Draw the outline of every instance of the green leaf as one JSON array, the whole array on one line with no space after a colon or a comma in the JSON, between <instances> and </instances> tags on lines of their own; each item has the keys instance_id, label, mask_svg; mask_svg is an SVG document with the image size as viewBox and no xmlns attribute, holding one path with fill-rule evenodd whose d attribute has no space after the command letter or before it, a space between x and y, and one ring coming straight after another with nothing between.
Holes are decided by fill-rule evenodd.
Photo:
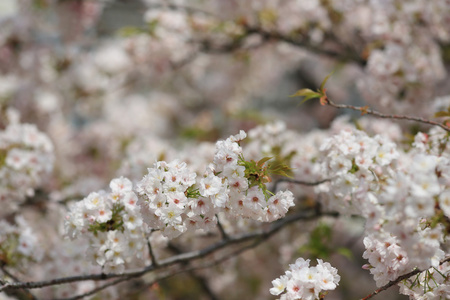
<instances>
[{"instance_id":1,"label":"green leaf","mask_svg":"<svg viewBox=\"0 0 450 300\"><path fill-rule=\"evenodd\" d=\"M304 89L298 90L297 92L292 95L288 96L291 97L296 97L300 96L305 97L305 96L314 95L320 97L320 94L310 89L306 88Z\"/></svg>"},{"instance_id":2,"label":"green leaf","mask_svg":"<svg viewBox=\"0 0 450 300\"><path fill-rule=\"evenodd\" d=\"M325 78L321 84L320 87L319 91L323 93L324 89L324 87L329 78L333 75L334 71L332 72L328 75Z\"/></svg>"},{"instance_id":3,"label":"green leaf","mask_svg":"<svg viewBox=\"0 0 450 300\"><path fill-rule=\"evenodd\" d=\"M122 28L118 32L121 37L129 37L144 33L146 33L148 32L144 29L136 27L131 26L127 26Z\"/></svg>"},{"instance_id":4,"label":"green leaf","mask_svg":"<svg viewBox=\"0 0 450 300\"><path fill-rule=\"evenodd\" d=\"M263 158L257 162L257 166L261 168L264 164L266 162L271 159L273 158L271 157L265 157Z\"/></svg>"},{"instance_id":5,"label":"green leaf","mask_svg":"<svg viewBox=\"0 0 450 300\"><path fill-rule=\"evenodd\" d=\"M153 35L156 29L159 24L159 20L157 19L155 19L151 21L147 24L148 26L148 30L151 36L152 35Z\"/></svg>"},{"instance_id":6,"label":"green leaf","mask_svg":"<svg viewBox=\"0 0 450 300\"><path fill-rule=\"evenodd\" d=\"M320 93L312 91L311 89L302 89L291 95L288 97L305 97L302 101L301 103L303 103L311 99L318 98L320 98L322 95Z\"/></svg>"},{"instance_id":7,"label":"green leaf","mask_svg":"<svg viewBox=\"0 0 450 300\"><path fill-rule=\"evenodd\" d=\"M446 111L438 111L440 112L436 112L434 115L434 117L448 117L450 116L450 112Z\"/></svg>"},{"instance_id":8,"label":"green leaf","mask_svg":"<svg viewBox=\"0 0 450 300\"><path fill-rule=\"evenodd\" d=\"M324 223L319 223L315 229L310 233L310 238L308 243L304 245L300 248L300 252L307 252L311 258L327 258L333 253L333 249L331 246L332 232L332 228L328 225Z\"/></svg>"},{"instance_id":9,"label":"green leaf","mask_svg":"<svg viewBox=\"0 0 450 300\"><path fill-rule=\"evenodd\" d=\"M336 252L349 259L350 260L354 259L353 258L353 254L349 248L343 247L339 247L341 248L338 248Z\"/></svg>"},{"instance_id":10,"label":"green leaf","mask_svg":"<svg viewBox=\"0 0 450 300\"><path fill-rule=\"evenodd\" d=\"M188 188L185 192L186 197L189 198L197 198L201 196L198 188L194 188L196 187L193 185L189 187Z\"/></svg>"},{"instance_id":11,"label":"green leaf","mask_svg":"<svg viewBox=\"0 0 450 300\"><path fill-rule=\"evenodd\" d=\"M270 175L271 174L279 175L284 177L293 178L292 175L293 175L292 168L291 168L287 165L283 163L278 162L274 162L276 163L270 165L269 168Z\"/></svg>"}]
</instances>

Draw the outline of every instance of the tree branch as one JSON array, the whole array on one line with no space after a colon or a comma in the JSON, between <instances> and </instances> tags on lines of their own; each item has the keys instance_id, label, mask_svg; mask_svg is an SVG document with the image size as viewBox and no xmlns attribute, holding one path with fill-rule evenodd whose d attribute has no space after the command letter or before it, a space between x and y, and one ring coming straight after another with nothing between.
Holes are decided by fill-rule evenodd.
<instances>
[{"instance_id":1,"label":"tree branch","mask_svg":"<svg viewBox=\"0 0 450 300\"><path fill-rule=\"evenodd\" d=\"M221 234L222 239L224 240L228 240L229 238L222 225L219 219L219 217L216 213L217 223L217 225L219 230Z\"/></svg>"},{"instance_id":2,"label":"tree branch","mask_svg":"<svg viewBox=\"0 0 450 300\"><path fill-rule=\"evenodd\" d=\"M126 277L129 279L139 277L147 273L160 269L166 268L173 265L185 263L205 257L229 246L253 240L258 240L262 241L266 240L286 226L297 221L301 221L313 220L325 215L333 216L337 217L337 213L323 213L317 214L317 212L308 211L288 216L272 224L269 229L232 236L227 240L222 240L203 249L177 255L171 257L160 261L158 265L149 265L140 270L127 272L120 274L94 274L73 276L33 282L27 282L7 283L0 286L0 291L14 289L32 289L74 282L91 280L96 281L101 281L113 278Z\"/></svg>"},{"instance_id":3,"label":"tree branch","mask_svg":"<svg viewBox=\"0 0 450 300\"><path fill-rule=\"evenodd\" d=\"M399 119L411 121L437 126L449 132L450 132L450 127L444 125L434 121L429 120L424 118L404 115L390 114L384 114L377 111L372 110L367 107L359 107L351 105L341 104L337 104L333 102L327 98L327 99L324 103L330 106L340 109L349 109L359 111L363 114L373 115L380 118Z\"/></svg>"},{"instance_id":4,"label":"tree branch","mask_svg":"<svg viewBox=\"0 0 450 300\"><path fill-rule=\"evenodd\" d=\"M310 186L316 186L329 181L332 179L325 179L313 182L303 181L294 179L286 178L281 178L277 180L276 180L272 188L272 192L276 193L279 184L283 182L291 183L296 184Z\"/></svg>"},{"instance_id":5,"label":"tree branch","mask_svg":"<svg viewBox=\"0 0 450 300\"><path fill-rule=\"evenodd\" d=\"M313 45L307 41L290 37L274 31L267 31L259 27L244 26L243 28L244 32L239 36L230 42L215 46L213 44L211 40L207 39L192 41L195 43L201 45L199 51L202 52L212 54L217 54L228 53L239 50L247 50L260 47L269 41L277 41L286 43L296 47L302 48L313 53L327 56L341 61L354 62L361 66L365 66L367 62L365 59L348 51L337 51ZM243 46L247 38L252 35L258 35L262 38L263 42L246 48Z\"/></svg>"},{"instance_id":6,"label":"tree branch","mask_svg":"<svg viewBox=\"0 0 450 300\"><path fill-rule=\"evenodd\" d=\"M11 273L6 269L3 261L1 261L0 264L0 268L4 274L8 276L14 280L16 282L20 283L21 281L16 276ZM24 289L22 293L24 294L20 295L18 292L16 296L17 296L20 298L25 297L26 299L37 300L36 296L33 295L28 289ZM4 284L7 283L2 281L4 280L0 281L1 284Z\"/></svg>"},{"instance_id":7,"label":"tree branch","mask_svg":"<svg viewBox=\"0 0 450 300\"><path fill-rule=\"evenodd\" d=\"M149 254L151 261L152 265L156 267L157 265L158 267L158 264L155 254L151 245L150 239L150 235L148 238L147 236L147 243Z\"/></svg>"},{"instance_id":8,"label":"tree branch","mask_svg":"<svg viewBox=\"0 0 450 300\"><path fill-rule=\"evenodd\" d=\"M113 286L117 284L131 279L131 277L122 277L107 283L91 290L91 291L72 297L68 298L54 299L52 300L76 300L84 298L84 297L92 295L111 286Z\"/></svg>"},{"instance_id":9,"label":"tree branch","mask_svg":"<svg viewBox=\"0 0 450 300\"><path fill-rule=\"evenodd\" d=\"M217 300L218 298L210 287L207 279L200 275L194 272L196 271L191 269L193 268L188 268L190 269L185 270L201 287L211 300ZM172 243L169 243L168 247L176 254L180 254L183 253L183 249L179 247ZM187 267L190 264L187 262L182 265ZM180 272L176 272L174 273L178 273Z\"/></svg>"},{"instance_id":10,"label":"tree branch","mask_svg":"<svg viewBox=\"0 0 450 300\"><path fill-rule=\"evenodd\" d=\"M342 52L326 49L322 47L313 45L305 41L295 39L289 36L284 35L277 32L271 31L270 32L258 27L246 27L247 31L247 34L255 33L260 35L264 38L268 40L269 39L281 41L289 44L294 46L303 48L313 53L325 55L330 57L336 59L343 61L349 61L354 62L362 66L366 65L367 61L361 57L350 53Z\"/></svg>"},{"instance_id":11,"label":"tree branch","mask_svg":"<svg viewBox=\"0 0 450 300\"><path fill-rule=\"evenodd\" d=\"M402 281L422 272L426 270L421 270L417 269L398 277L396 280L391 281L385 285L378 289L373 292L367 296L363 298L361 300L365 300L369 299L383 291L395 285L396 285ZM440 265L450 261L450 257L448 257L440 262Z\"/></svg>"}]
</instances>

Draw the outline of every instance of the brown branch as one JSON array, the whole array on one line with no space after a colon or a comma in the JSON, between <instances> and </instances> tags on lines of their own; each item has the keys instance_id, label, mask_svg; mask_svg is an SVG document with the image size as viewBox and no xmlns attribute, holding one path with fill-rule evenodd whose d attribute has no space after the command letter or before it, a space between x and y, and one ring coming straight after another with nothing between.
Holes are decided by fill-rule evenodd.
<instances>
[{"instance_id":1,"label":"brown branch","mask_svg":"<svg viewBox=\"0 0 450 300\"><path fill-rule=\"evenodd\" d=\"M145 284L145 288L146 287L150 286L160 281L174 276L186 272L190 272L215 266L227 260L237 256L246 251L252 249L256 247L264 241L262 240L256 240L251 243L231 252L211 262L204 263L197 266L193 266L185 269L178 270L174 272L169 272L148 283ZM68 298L63 300L69 300Z\"/></svg>"},{"instance_id":2,"label":"brown branch","mask_svg":"<svg viewBox=\"0 0 450 300\"><path fill-rule=\"evenodd\" d=\"M156 267L157 265L158 267L158 263L154 252L150 241L150 237L151 236L147 237L147 242L148 250L152 265Z\"/></svg>"},{"instance_id":3,"label":"brown branch","mask_svg":"<svg viewBox=\"0 0 450 300\"><path fill-rule=\"evenodd\" d=\"M321 47L315 46L305 41L299 39L295 39L277 32L272 31L270 32L258 27L244 27L244 32L242 35L228 43L214 46L210 40L206 39L193 42L200 45L199 51L210 54L220 54L233 52L239 50L248 50L260 47L270 41L277 41L286 43L296 47L302 48L315 54L320 54L342 61L347 61L354 62L364 67L367 61L358 56L351 54L328 49ZM263 42L256 45L245 48L244 46L246 38L252 35L258 35L262 38Z\"/></svg>"},{"instance_id":4,"label":"brown branch","mask_svg":"<svg viewBox=\"0 0 450 300\"><path fill-rule=\"evenodd\" d=\"M264 39L269 40L276 40L284 42L294 46L303 48L313 53L325 55L338 60L343 61L349 61L354 62L362 66L366 65L367 61L360 56L352 53L341 52L332 50L326 49L320 46L316 46L311 44L306 41L300 40L295 39L289 36L284 35L274 31L270 31L270 32L258 27L246 27L247 31L247 34L253 34L255 33L261 35Z\"/></svg>"},{"instance_id":5,"label":"brown branch","mask_svg":"<svg viewBox=\"0 0 450 300\"><path fill-rule=\"evenodd\" d=\"M302 185L310 186L314 186L319 185L326 182L328 182L332 179L325 179L313 182L304 181L292 179L286 178L282 178L276 181L279 182L285 182L297 184Z\"/></svg>"},{"instance_id":6,"label":"brown branch","mask_svg":"<svg viewBox=\"0 0 450 300\"><path fill-rule=\"evenodd\" d=\"M229 238L222 225L219 219L219 217L216 213L217 225L223 240L228 240Z\"/></svg>"},{"instance_id":7,"label":"brown branch","mask_svg":"<svg viewBox=\"0 0 450 300\"><path fill-rule=\"evenodd\" d=\"M317 181L312 182L299 180L287 178L281 178L277 180L276 180L272 188L272 192L275 193L277 190L279 184L283 182L291 183L296 184L310 186L316 186L330 181L332 179L325 179Z\"/></svg>"},{"instance_id":8,"label":"brown branch","mask_svg":"<svg viewBox=\"0 0 450 300\"><path fill-rule=\"evenodd\" d=\"M160 4L154 3L148 3L150 4L146 4L146 7L150 9L167 9L177 11L185 12L189 14L201 14L217 18L219 16L212 12L204 10L200 8L191 6L177 4L167 3Z\"/></svg>"},{"instance_id":9,"label":"brown branch","mask_svg":"<svg viewBox=\"0 0 450 300\"><path fill-rule=\"evenodd\" d=\"M402 281L422 272L426 270L421 270L417 269L398 277L396 280L391 281L385 285L378 289L373 292L367 296L361 299L361 300L365 300L369 299L383 291L401 282ZM450 257L441 261L440 264L441 265L445 263L450 261Z\"/></svg>"},{"instance_id":10,"label":"brown branch","mask_svg":"<svg viewBox=\"0 0 450 300\"><path fill-rule=\"evenodd\" d=\"M20 283L21 282L20 279L11 273L6 269L3 261L1 261L0 264L0 268L4 274L8 276L16 282ZM16 296L19 296L19 298L25 297L25 298L33 300L37 300L37 297L32 294L28 289L23 289L23 294L21 295L20 293L16 293ZM1 284L5 284L7 282L0 281Z\"/></svg>"},{"instance_id":11,"label":"brown branch","mask_svg":"<svg viewBox=\"0 0 450 300\"><path fill-rule=\"evenodd\" d=\"M32 289L74 282L91 280L96 281L102 281L108 279L122 277L129 277L129 279L139 277L147 273L174 265L181 264L202 258L232 245L257 239L266 240L286 226L297 221L304 220L302 221L313 220L325 215L332 216L338 216L334 213L320 213L308 211L288 216L272 224L269 229L248 233L236 235L231 237L227 240L222 240L203 249L177 255L171 257L160 261L156 267L154 264L147 266L140 270L127 272L120 274L94 274L73 276L41 281L14 283L9 282L0 286L0 291L14 289Z\"/></svg>"},{"instance_id":12,"label":"brown branch","mask_svg":"<svg viewBox=\"0 0 450 300\"><path fill-rule=\"evenodd\" d=\"M85 293L72 297L68 298L54 299L55 300L76 300L81 299L88 296L95 294L100 291L105 289L111 286L113 286L121 282L123 282L131 279L131 277L122 277L107 283L91 290Z\"/></svg>"},{"instance_id":13,"label":"brown branch","mask_svg":"<svg viewBox=\"0 0 450 300\"><path fill-rule=\"evenodd\" d=\"M327 98L324 103L330 106L340 109L349 109L359 111L364 114L372 115L381 118L396 119L412 121L440 127L450 133L450 127L444 125L434 121L429 120L424 118L404 115L390 114L384 114L377 111L372 110L367 107L359 107L351 105L341 104L337 104L333 102Z\"/></svg>"},{"instance_id":14,"label":"brown branch","mask_svg":"<svg viewBox=\"0 0 450 300\"><path fill-rule=\"evenodd\" d=\"M188 268L190 269L185 270L200 286L209 297L212 300L217 300L218 298L213 291L209 285L209 283L207 279L202 276L198 274L192 268ZM176 254L180 254L184 252L182 248L179 247L172 243L169 243L168 247L171 250ZM189 266L189 262L185 262L187 263L181 264L185 267ZM179 274L179 270L178 272L174 272L176 273ZM154 282L150 284L154 284L156 282Z\"/></svg>"}]
</instances>

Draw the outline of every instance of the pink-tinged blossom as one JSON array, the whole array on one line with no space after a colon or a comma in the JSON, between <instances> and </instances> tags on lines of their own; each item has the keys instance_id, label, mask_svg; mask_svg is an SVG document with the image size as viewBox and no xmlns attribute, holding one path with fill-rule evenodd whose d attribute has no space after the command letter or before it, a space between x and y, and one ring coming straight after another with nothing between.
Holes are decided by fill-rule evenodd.
<instances>
[{"instance_id":1,"label":"pink-tinged blossom","mask_svg":"<svg viewBox=\"0 0 450 300\"><path fill-rule=\"evenodd\" d=\"M189 205L191 209L191 211L187 213L189 217L196 215L200 216L201 215L205 215L212 210L212 206L210 200L203 197L198 197L200 198L195 198L190 200Z\"/></svg>"},{"instance_id":2,"label":"pink-tinged blossom","mask_svg":"<svg viewBox=\"0 0 450 300\"><path fill-rule=\"evenodd\" d=\"M281 277L276 279L272 281L273 286L274 287L270 289L270 293L273 295L278 295L284 292L286 288L288 280L288 278L286 275L282 275Z\"/></svg>"},{"instance_id":3,"label":"pink-tinged blossom","mask_svg":"<svg viewBox=\"0 0 450 300\"><path fill-rule=\"evenodd\" d=\"M337 270L328 263L324 263L321 259L317 260L318 264L314 267L309 266L310 261L300 258L293 264L291 264L289 270L279 278L272 281L273 286L270 290L271 295L279 295L284 292L279 299L302 299L314 300L319 298L321 292L324 291L334 290L337 286L340 280L340 276L337 274Z\"/></svg>"},{"instance_id":4,"label":"pink-tinged blossom","mask_svg":"<svg viewBox=\"0 0 450 300\"><path fill-rule=\"evenodd\" d=\"M120 193L125 192L132 191L132 182L128 179L122 176L122 177L114 179L110 182L110 188L112 191L113 192L118 192Z\"/></svg>"},{"instance_id":5,"label":"pink-tinged blossom","mask_svg":"<svg viewBox=\"0 0 450 300\"><path fill-rule=\"evenodd\" d=\"M222 179L210 173L206 176L207 177L202 178L199 183L199 188L200 194L204 197L212 196L215 195L219 193L222 187Z\"/></svg>"},{"instance_id":6,"label":"pink-tinged blossom","mask_svg":"<svg viewBox=\"0 0 450 300\"><path fill-rule=\"evenodd\" d=\"M3 159L0 159L0 200L2 204L2 208L0 216L5 216L16 211L25 198L34 195L34 190L44 184L48 178L53 168L54 154L53 145L47 135L39 131L35 125L19 123L19 115L17 111L9 109L7 113L11 122L4 130L0 130L0 152ZM12 114L17 114L15 118L11 118Z\"/></svg>"},{"instance_id":7,"label":"pink-tinged blossom","mask_svg":"<svg viewBox=\"0 0 450 300\"><path fill-rule=\"evenodd\" d=\"M83 237L88 238L91 249L87 252L92 263L102 266L106 270L113 272L122 272L130 265L136 264L136 261L144 257L135 251L143 251L140 240L142 240L144 232L148 229L144 226L140 200L132 190L132 183L127 179L122 177L114 179L110 182L111 192L102 191L90 193L86 198L71 205L70 209L65 221L66 235L73 239ZM135 259L129 259L130 255L134 255Z\"/></svg>"},{"instance_id":8,"label":"pink-tinged blossom","mask_svg":"<svg viewBox=\"0 0 450 300\"><path fill-rule=\"evenodd\" d=\"M8 259L8 266L25 267L31 262L40 262L44 254L42 245L41 245L37 235L30 226L28 222L21 216L16 216L14 219L14 225L4 220L0 220L0 256Z\"/></svg>"},{"instance_id":9,"label":"pink-tinged blossom","mask_svg":"<svg viewBox=\"0 0 450 300\"><path fill-rule=\"evenodd\" d=\"M265 215L263 218L264 221L272 222L285 216L288 211L290 207L294 206L294 198L292 192L288 191L280 191L275 195L271 196L267 201L265 211Z\"/></svg>"},{"instance_id":10,"label":"pink-tinged blossom","mask_svg":"<svg viewBox=\"0 0 450 300\"><path fill-rule=\"evenodd\" d=\"M445 189L439 196L439 203L440 207L443 211L445 215L449 218L450 218L450 189Z\"/></svg>"},{"instance_id":11,"label":"pink-tinged blossom","mask_svg":"<svg viewBox=\"0 0 450 300\"><path fill-rule=\"evenodd\" d=\"M265 195L263 193L257 186L250 188L247 192L246 199L244 203L245 206L252 212L256 213L257 215L260 210L261 212L264 207L265 207L266 203Z\"/></svg>"},{"instance_id":12,"label":"pink-tinged blossom","mask_svg":"<svg viewBox=\"0 0 450 300\"><path fill-rule=\"evenodd\" d=\"M186 230L185 222L187 222L186 214L190 211L189 206L192 201L188 197L188 189L194 186L195 183L196 173L189 170L186 163L175 160L168 163L164 161L156 162L153 167L148 169L148 172L141 181L137 183L136 191L144 200L141 204L146 211L145 215L149 217L144 218L148 225L155 229L160 229L166 237L174 238L182 233ZM177 232L174 231L181 230Z\"/></svg>"},{"instance_id":13,"label":"pink-tinged blossom","mask_svg":"<svg viewBox=\"0 0 450 300\"><path fill-rule=\"evenodd\" d=\"M218 192L218 193L211 196L209 198L213 204L216 208L223 208L229 200L229 190L227 186L223 184Z\"/></svg>"}]
</instances>

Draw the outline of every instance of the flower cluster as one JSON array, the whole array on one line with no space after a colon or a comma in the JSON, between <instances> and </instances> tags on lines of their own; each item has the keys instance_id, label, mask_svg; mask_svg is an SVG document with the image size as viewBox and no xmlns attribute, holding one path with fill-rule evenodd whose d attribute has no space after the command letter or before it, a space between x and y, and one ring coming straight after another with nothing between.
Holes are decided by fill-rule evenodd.
<instances>
[{"instance_id":1,"label":"flower cluster","mask_svg":"<svg viewBox=\"0 0 450 300\"><path fill-rule=\"evenodd\" d=\"M214 219L214 215L209 214L209 208L206 203L198 199L198 193L193 186L196 182L197 173L193 172L189 172L186 163L175 160L169 163L162 161L155 163L153 168L148 168L148 173L137 185L136 189L138 194L143 197L143 208L146 210L145 217L147 223L151 228L161 230L166 237L173 238L178 236L187 230L188 224L196 221L188 219L191 217L195 218L195 214L191 212L191 207L200 207L201 211L198 215L198 217L202 216L201 220L212 222Z\"/></svg>"},{"instance_id":2,"label":"flower cluster","mask_svg":"<svg viewBox=\"0 0 450 300\"><path fill-rule=\"evenodd\" d=\"M368 236L364 241L366 248L364 257L368 259L371 266L370 271L374 274L378 287L415 268L426 269L431 266L438 267L440 260L444 258L444 252L441 248L444 240L444 227L441 223L443 216L436 211L437 203L443 202L445 207L445 195L439 183L439 178L436 174L437 164L437 157L412 151L407 155L403 155L399 161L398 170L380 186L380 189L373 200L372 213L368 219L366 229Z\"/></svg>"},{"instance_id":3,"label":"flower cluster","mask_svg":"<svg viewBox=\"0 0 450 300\"><path fill-rule=\"evenodd\" d=\"M100 191L92 193L72 206L65 223L66 234L73 239L83 235L89 238L91 247L88 252L93 261L110 271L123 272L126 263L131 264L134 256L142 258L143 239L149 231L160 231L162 235L168 238L174 238L189 230L210 230L217 222L217 214L221 212L235 218L239 216L265 222L273 221L284 216L293 203L293 194L289 191L280 191L274 195L268 190L265 184L270 180L265 166L266 158L258 162L243 160L242 149L238 143L247 136L242 130L240 133L216 144L216 153L213 160L203 176L199 178L196 173L189 170L186 163L175 160L170 162L158 161L136 185L134 193L131 181L123 177L112 180L110 184L111 192Z\"/></svg>"},{"instance_id":4,"label":"flower cluster","mask_svg":"<svg viewBox=\"0 0 450 300\"><path fill-rule=\"evenodd\" d=\"M27 124L23 124L12 122L4 131L0 131L0 204L2 208L0 216L6 215L16 210L18 205L25 200L26 196L33 196L35 188L43 184L53 167L54 156L53 151L53 146L49 138L43 133L38 130L35 125Z\"/></svg>"},{"instance_id":5,"label":"flower cluster","mask_svg":"<svg viewBox=\"0 0 450 300\"><path fill-rule=\"evenodd\" d=\"M65 226L67 235L73 239L82 235L87 237L90 242L90 246L88 254L92 261L103 267L105 272L122 272L125 268L125 264L132 265L136 263L136 259L142 259L145 242L146 227L144 226L138 197L133 191L132 183L127 179L122 177L111 180L110 184L111 192L108 193L104 191L93 192L81 201L74 203L66 219Z\"/></svg>"},{"instance_id":6,"label":"flower cluster","mask_svg":"<svg viewBox=\"0 0 450 300\"><path fill-rule=\"evenodd\" d=\"M378 135L372 138L362 131L349 129L343 130L338 134L325 140L320 149L324 155L323 170L326 177L331 179L330 185L324 185L320 186L319 190L327 192L330 198L328 204L335 209L341 212L352 213L356 213L365 215L371 213L371 208L365 206L373 196L369 192L377 190L380 182L387 173L389 166L399 155L396 149L396 145L385 137Z\"/></svg>"},{"instance_id":7,"label":"flower cluster","mask_svg":"<svg viewBox=\"0 0 450 300\"><path fill-rule=\"evenodd\" d=\"M412 299L448 299L450 292L450 286L449 282L450 274L450 263L446 262L444 264L428 269L409 279L404 281L400 285L400 293L407 295Z\"/></svg>"},{"instance_id":8,"label":"flower cluster","mask_svg":"<svg viewBox=\"0 0 450 300\"><path fill-rule=\"evenodd\" d=\"M213 166L214 171L229 191L229 196L225 197L217 197L214 201L215 206L224 208L227 213L232 216L239 216L265 222L270 222L278 219L284 216L290 207L294 205L292 192L288 191L279 191L274 195L269 192L265 185L270 179L267 169L264 166L266 160L263 159L258 162L252 161L248 162L243 159L242 148L238 143L246 137L245 131L241 131L240 134L231 137L224 141L217 142Z\"/></svg>"},{"instance_id":9,"label":"flower cluster","mask_svg":"<svg viewBox=\"0 0 450 300\"><path fill-rule=\"evenodd\" d=\"M16 225L12 225L4 220L0 220L0 257L1 263L9 266L24 267L27 262L37 262L41 260L43 255L43 251L38 242L36 235L22 216L16 216L15 221Z\"/></svg>"},{"instance_id":10,"label":"flower cluster","mask_svg":"<svg viewBox=\"0 0 450 300\"><path fill-rule=\"evenodd\" d=\"M420 133L416 136L413 146L407 153L396 148L394 144L380 135L371 138L359 131L346 129L337 135L325 141L321 148L326 154L324 166L331 179L330 187L320 186L320 190L332 191L333 199L330 206L340 211L355 213L366 218L366 235L364 239L365 251L363 257L369 260L367 267L374 276L377 285L381 286L416 268L424 270L430 267L438 268L440 260L444 258L443 243L445 218L443 214L447 214L448 200L448 175L449 160L446 152L448 141L433 128L433 135L441 138L431 138L427 135Z\"/></svg>"},{"instance_id":11,"label":"flower cluster","mask_svg":"<svg viewBox=\"0 0 450 300\"><path fill-rule=\"evenodd\" d=\"M317 259L317 264L314 268L309 266L310 260L305 260L302 258L298 258L295 263L289 265L290 269L284 273L286 274L272 281L273 287L269 290L272 295L281 295L280 300L291 300L295 299L310 300L322 299L321 296L325 291L334 290L340 281L340 277L337 273L337 270L328 263L324 262L320 259ZM285 295L281 293L286 292Z\"/></svg>"},{"instance_id":12,"label":"flower cluster","mask_svg":"<svg viewBox=\"0 0 450 300\"><path fill-rule=\"evenodd\" d=\"M249 131L249 137L251 141L246 147L245 155L250 155L251 158L265 156L274 157L278 163L289 165L291 169L289 170L296 179L307 182L314 182L324 179L320 163L317 158L320 156L319 148L324 139L330 135L327 132L318 130L312 131L306 134L301 134L292 130L287 129L284 122L279 121L256 127ZM299 197L305 195L315 197L314 189L310 187L291 184L287 187Z\"/></svg>"}]
</instances>

